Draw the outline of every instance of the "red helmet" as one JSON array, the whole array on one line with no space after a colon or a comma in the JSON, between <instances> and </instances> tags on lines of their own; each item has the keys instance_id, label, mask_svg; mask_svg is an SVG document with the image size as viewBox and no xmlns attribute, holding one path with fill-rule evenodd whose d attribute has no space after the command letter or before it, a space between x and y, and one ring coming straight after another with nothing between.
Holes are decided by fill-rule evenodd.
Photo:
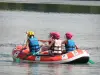
<instances>
[{"instance_id":1,"label":"red helmet","mask_svg":"<svg viewBox=\"0 0 100 75\"><path fill-rule=\"evenodd\" d=\"M54 39L59 39L60 37L60 33L56 32L50 32L50 36Z\"/></svg>"},{"instance_id":2,"label":"red helmet","mask_svg":"<svg viewBox=\"0 0 100 75\"><path fill-rule=\"evenodd\" d=\"M72 33L68 32L64 35L66 35L66 38L71 39L73 35Z\"/></svg>"}]
</instances>

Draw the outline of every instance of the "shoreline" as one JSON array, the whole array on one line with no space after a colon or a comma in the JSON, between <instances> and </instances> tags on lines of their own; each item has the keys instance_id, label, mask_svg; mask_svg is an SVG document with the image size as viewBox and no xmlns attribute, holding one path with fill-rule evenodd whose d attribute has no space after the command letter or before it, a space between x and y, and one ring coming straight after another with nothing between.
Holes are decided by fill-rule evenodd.
<instances>
[{"instance_id":1,"label":"shoreline","mask_svg":"<svg viewBox=\"0 0 100 75\"><path fill-rule=\"evenodd\" d=\"M79 5L64 4L54 4L40 3L15 3L11 2L13 3L7 2L0 2L0 10L18 10L22 11L20 10L25 11L31 11L46 12L56 12L71 13L83 13L96 14L100 14L100 6L93 6Z\"/></svg>"},{"instance_id":2,"label":"shoreline","mask_svg":"<svg viewBox=\"0 0 100 75\"><path fill-rule=\"evenodd\" d=\"M4 1L6 0L1 0L0 3L19 3L32 4L58 4L71 5L75 5L88 6L100 6L100 1L64 1L66 0L62 1L58 0L57 1L55 0L51 1L53 0L47 0L45 1L41 0L43 1L39 0L41 1L37 0L32 1L34 0L27 0L29 1L24 0L20 1L21 0L10 0Z\"/></svg>"}]
</instances>

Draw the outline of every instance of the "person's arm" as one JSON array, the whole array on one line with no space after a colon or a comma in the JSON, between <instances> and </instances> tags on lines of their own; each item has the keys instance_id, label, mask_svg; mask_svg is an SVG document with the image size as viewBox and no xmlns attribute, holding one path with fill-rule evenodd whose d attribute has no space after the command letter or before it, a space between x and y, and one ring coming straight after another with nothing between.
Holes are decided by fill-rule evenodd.
<instances>
[{"instance_id":1,"label":"person's arm","mask_svg":"<svg viewBox=\"0 0 100 75\"><path fill-rule=\"evenodd\" d=\"M27 39L25 47L28 47L29 43L29 39L28 41Z\"/></svg>"},{"instance_id":2,"label":"person's arm","mask_svg":"<svg viewBox=\"0 0 100 75\"><path fill-rule=\"evenodd\" d=\"M65 44L67 44L67 40L63 40L65 41L62 41L61 47L63 50L63 52L65 48Z\"/></svg>"},{"instance_id":3,"label":"person's arm","mask_svg":"<svg viewBox=\"0 0 100 75\"><path fill-rule=\"evenodd\" d=\"M54 44L54 40L50 43L49 48Z\"/></svg>"},{"instance_id":4,"label":"person's arm","mask_svg":"<svg viewBox=\"0 0 100 75\"><path fill-rule=\"evenodd\" d=\"M76 46L75 44L76 49L80 49Z\"/></svg>"},{"instance_id":5,"label":"person's arm","mask_svg":"<svg viewBox=\"0 0 100 75\"><path fill-rule=\"evenodd\" d=\"M63 44L67 44L67 40L65 40L61 43Z\"/></svg>"},{"instance_id":6,"label":"person's arm","mask_svg":"<svg viewBox=\"0 0 100 75\"><path fill-rule=\"evenodd\" d=\"M50 40L40 40L40 39L37 41L44 42L42 43L47 42Z\"/></svg>"},{"instance_id":7,"label":"person's arm","mask_svg":"<svg viewBox=\"0 0 100 75\"><path fill-rule=\"evenodd\" d=\"M27 49L29 46L29 44L28 35L27 38L25 46Z\"/></svg>"}]
</instances>

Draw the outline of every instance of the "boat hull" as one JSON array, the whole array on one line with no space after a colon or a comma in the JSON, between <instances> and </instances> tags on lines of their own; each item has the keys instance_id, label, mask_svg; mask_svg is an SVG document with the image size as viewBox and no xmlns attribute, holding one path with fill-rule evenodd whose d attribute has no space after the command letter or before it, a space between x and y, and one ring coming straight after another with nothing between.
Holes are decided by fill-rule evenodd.
<instances>
[{"instance_id":1,"label":"boat hull","mask_svg":"<svg viewBox=\"0 0 100 75\"><path fill-rule=\"evenodd\" d=\"M89 55L87 51L86 50L82 50L78 49L71 52L60 55L51 56L47 54L49 52L45 51L44 51L42 55L35 55L37 56L31 55L27 57L27 58L23 60L24 57L28 54L29 54L29 49L28 48L24 50L21 49L21 45L20 47L17 46L12 52L12 56L14 61L17 61L15 60L20 59L20 62L26 62L41 63L64 63L68 64L81 63L87 63L89 60Z\"/></svg>"}]
</instances>

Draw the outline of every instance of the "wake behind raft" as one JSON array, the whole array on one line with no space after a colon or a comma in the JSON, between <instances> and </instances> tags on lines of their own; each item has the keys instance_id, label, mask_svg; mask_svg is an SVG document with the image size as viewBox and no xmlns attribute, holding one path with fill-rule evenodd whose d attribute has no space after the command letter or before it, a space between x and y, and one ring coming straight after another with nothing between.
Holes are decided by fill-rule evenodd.
<instances>
[{"instance_id":1,"label":"wake behind raft","mask_svg":"<svg viewBox=\"0 0 100 75\"><path fill-rule=\"evenodd\" d=\"M71 52L60 55L50 56L52 55L46 55L49 53L46 51L44 51L42 55L31 55L27 57L27 58L23 60L24 57L28 54L29 54L29 49L27 48L24 50L22 50L23 46L21 45L18 46L17 45L15 49L13 49L12 54L13 59L15 62L16 59L20 59L21 62L27 62L42 63L64 63L68 64L75 63L82 63L80 64L85 63L87 63L88 62L90 57L89 56L88 52L86 50L82 50L78 49Z\"/></svg>"}]
</instances>

